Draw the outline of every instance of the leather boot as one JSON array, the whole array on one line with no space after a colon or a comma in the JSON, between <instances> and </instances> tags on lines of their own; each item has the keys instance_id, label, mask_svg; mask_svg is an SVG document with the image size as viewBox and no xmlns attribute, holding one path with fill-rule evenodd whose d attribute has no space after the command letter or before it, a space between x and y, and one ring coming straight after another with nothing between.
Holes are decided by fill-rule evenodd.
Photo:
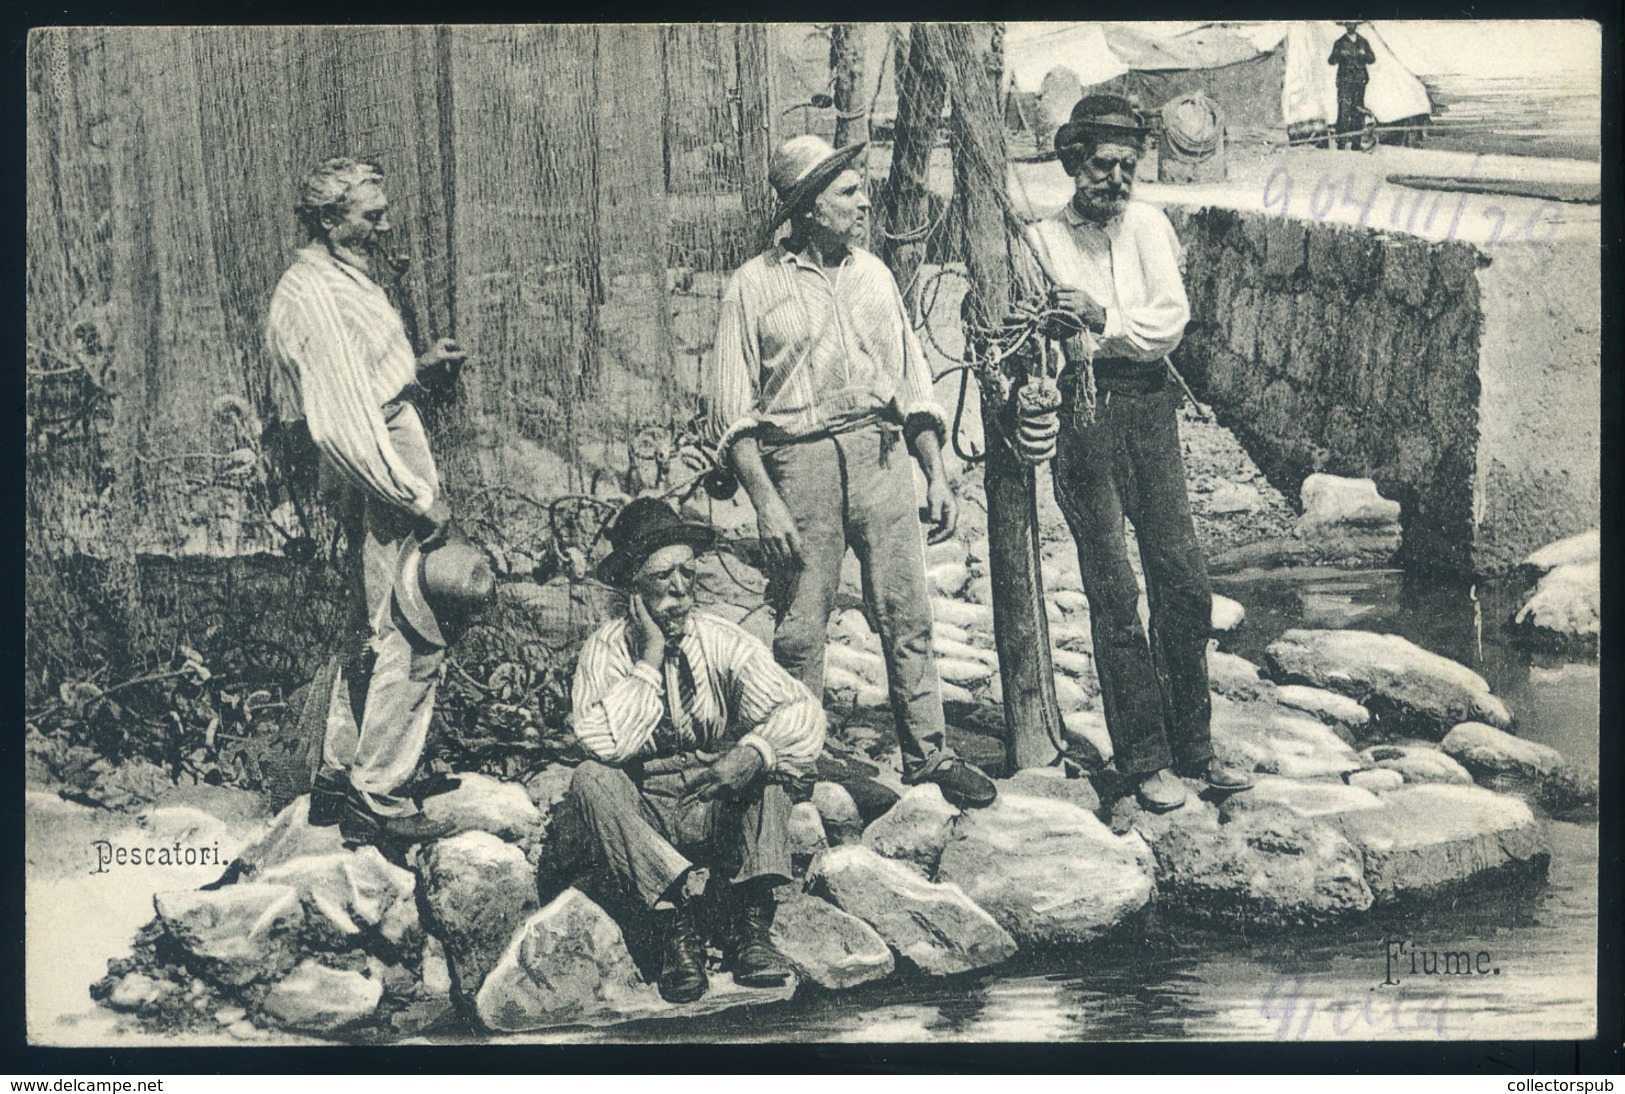
<instances>
[{"instance_id":1,"label":"leather boot","mask_svg":"<svg viewBox=\"0 0 1625 1094\"><path fill-rule=\"evenodd\" d=\"M659 995L666 1001L679 1004L693 1002L705 994L709 986L704 967L704 948L694 923L692 903L684 900L675 910L666 914L666 926L658 984Z\"/></svg>"},{"instance_id":2,"label":"leather boot","mask_svg":"<svg viewBox=\"0 0 1625 1094\"><path fill-rule=\"evenodd\" d=\"M770 987L783 983L792 971L788 962L771 943L771 931L776 911L776 902L771 886L747 883L739 887L740 905L728 967L736 984L749 987Z\"/></svg>"}]
</instances>

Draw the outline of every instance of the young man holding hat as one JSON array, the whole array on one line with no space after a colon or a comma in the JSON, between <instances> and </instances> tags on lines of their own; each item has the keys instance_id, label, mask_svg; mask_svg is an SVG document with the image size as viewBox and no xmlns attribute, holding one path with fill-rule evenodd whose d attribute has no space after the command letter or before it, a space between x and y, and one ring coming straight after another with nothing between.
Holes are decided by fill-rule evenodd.
<instances>
[{"instance_id":1,"label":"young man holding hat","mask_svg":"<svg viewBox=\"0 0 1625 1094\"><path fill-rule=\"evenodd\" d=\"M1369 42L1358 31L1360 20L1340 21L1346 33L1336 40L1328 59L1328 64L1337 67L1336 82L1338 112L1335 127L1338 148L1347 148L1363 125L1364 95L1368 80L1368 67L1376 63L1376 57Z\"/></svg>"},{"instance_id":2,"label":"young man holding hat","mask_svg":"<svg viewBox=\"0 0 1625 1094\"><path fill-rule=\"evenodd\" d=\"M1135 173L1147 128L1133 102L1119 95L1095 94L1081 99L1054 138L1061 163L1076 184L1071 203L1027 232L1058 315L1050 335L1061 339L1068 360L1060 381L1064 403L1053 474L1055 495L1074 535L1091 616L1095 658L1115 766L1136 783L1141 804L1158 812L1184 805L1187 789L1176 775L1204 779L1217 789L1240 790L1250 784L1212 759L1206 647L1211 625L1211 589L1189 509L1177 421L1181 392L1165 359L1180 343L1190 313L1180 268L1180 246L1169 220L1154 206L1132 200ZM1149 639L1139 616L1139 584L1128 559L1124 515L1134 522L1150 608ZM1097 395L1088 396L1090 367Z\"/></svg>"},{"instance_id":3,"label":"young man holding hat","mask_svg":"<svg viewBox=\"0 0 1625 1094\"><path fill-rule=\"evenodd\" d=\"M645 498L627 504L608 532L613 551L598 568L601 580L630 594L627 614L600 627L582 648L573 686L573 731L592 759L578 767L570 785L575 827L628 896L665 918L658 990L671 1002L689 1002L706 992L705 956L687 887L690 870L703 864L722 877L733 915L724 946L727 966L738 984L763 987L782 982L791 970L769 941L775 910L774 887L792 879L788 825L791 803L784 783L805 775L822 747L826 725L821 704L775 662L765 646L733 623L694 610L695 557L715 540L710 529L682 522L664 502Z\"/></svg>"},{"instance_id":4,"label":"young man holding hat","mask_svg":"<svg viewBox=\"0 0 1625 1094\"><path fill-rule=\"evenodd\" d=\"M861 175L851 167L863 144L835 149L814 134L790 138L775 151L768 175L781 203L770 231L789 220L790 234L735 272L723 296L715 342L704 381L720 462L732 468L752 499L769 568L768 598L776 613L774 656L815 695L822 696L827 631L848 546L857 552L870 618L879 630L906 782L936 781L949 801L964 808L987 805L996 794L991 780L947 747L939 682L931 645L932 623L913 473L904 446L924 473L930 543L945 541L955 530L958 512L939 456L946 422L933 394L933 379L892 274L876 256L859 247L869 206Z\"/></svg>"},{"instance_id":5,"label":"young man holding hat","mask_svg":"<svg viewBox=\"0 0 1625 1094\"><path fill-rule=\"evenodd\" d=\"M423 424L411 400L419 386L437 381L463 362L464 353L446 338L420 357L415 356L398 313L372 275L391 227L381 172L372 164L337 157L321 164L304 180L296 210L310 237L274 289L265 334L279 421L302 421L320 457L323 480L344 490L346 502L360 508L359 520L349 521L357 547L356 610L367 638L365 651L347 658L331 693L320 769L312 795L311 820L318 824L340 823L346 838L357 842L414 841L441 834L404 791L423 753L444 656L443 641L411 627L397 604L396 583L403 559L421 541L442 535L450 519Z\"/></svg>"}]
</instances>

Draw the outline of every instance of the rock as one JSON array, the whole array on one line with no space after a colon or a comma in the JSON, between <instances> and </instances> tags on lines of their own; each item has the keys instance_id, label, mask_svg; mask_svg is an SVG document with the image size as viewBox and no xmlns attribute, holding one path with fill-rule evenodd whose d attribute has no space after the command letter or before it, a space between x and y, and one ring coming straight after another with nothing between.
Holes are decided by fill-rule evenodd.
<instances>
[{"instance_id":1,"label":"rock","mask_svg":"<svg viewBox=\"0 0 1625 1094\"><path fill-rule=\"evenodd\" d=\"M453 989L450 967L446 957L443 945L438 938L430 936L425 940L421 960L421 983L424 993L432 998L449 997Z\"/></svg>"},{"instance_id":2,"label":"rock","mask_svg":"<svg viewBox=\"0 0 1625 1094\"><path fill-rule=\"evenodd\" d=\"M234 865L244 879L252 880L263 871L295 858L333 854L345 850L343 839L337 825L319 827L309 824L309 794L300 796L278 813L263 836L240 853Z\"/></svg>"},{"instance_id":3,"label":"rock","mask_svg":"<svg viewBox=\"0 0 1625 1094\"><path fill-rule=\"evenodd\" d=\"M1217 633L1228 633L1240 627L1246 618L1245 608L1237 601L1218 594L1212 594L1211 629Z\"/></svg>"},{"instance_id":4,"label":"rock","mask_svg":"<svg viewBox=\"0 0 1625 1094\"><path fill-rule=\"evenodd\" d=\"M1091 654L1070 649L1056 648L1051 650L1051 659L1054 669L1080 681L1088 681L1092 692L1098 695L1098 683L1093 659Z\"/></svg>"},{"instance_id":5,"label":"rock","mask_svg":"<svg viewBox=\"0 0 1625 1094\"><path fill-rule=\"evenodd\" d=\"M642 982L617 925L603 909L575 889L569 889L540 911L529 917L513 936L475 997L475 1010L481 1022L492 1031L516 1032L556 1025L597 1022L616 1017L622 1009L649 1009L654 989Z\"/></svg>"},{"instance_id":6,"label":"rock","mask_svg":"<svg viewBox=\"0 0 1625 1094\"><path fill-rule=\"evenodd\" d=\"M1212 709L1211 736L1215 756L1245 771L1257 771L1296 779L1340 778L1347 772L1359 769L1362 765L1352 748L1323 723L1268 703L1231 701L1216 695Z\"/></svg>"},{"instance_id":7,"label":"rock","mask_svg":"<svg viewBox=\"0 0 1625 1094\"><path fill-rule=\"evenodd\" d=\"M153 898L155 909L167 932L185 952L193 970L220 984L239 986L280 973L292 965L295 955L295 937L303 923L302 907L297 892L289 886L252 883L227 886L218 890L156 893Z\"/></svg>"},{"instance_id":8,"label":"rock","mask_svg":"<svg viewBox=\"0 0 1625 1094\"><path fill-rule=\"evenodd\" d=\"M1397 789L1405 784L1406 780L1399 771L1378 768L1373 770L1364 770L1351 773L1346 780L1350 786L1375 793Z\"/></svg>"},{"instance_id":9,"label":"rock","mask_svg":"<svg viewBox=\"0 0 1625 1094\"><path fill-rule=\"evenodd\" d=\"M1103 711L1083 710L1063 714L1063 739L1068 739L1069 751L1080 752L1084 759L1089 759L1090 749L1097 756L1102 764L1109 762L1114 754Z\"/></svg>"},{"instance_id":10,"label":"rock","mask_svg":"<svg viewBox=\"0 0 1625 1094\"><path fill-rule=\"evenodd\" d=\"M964 560L939 563L931 566L927 571L928 583L936 596L953 597L959 595L965 588L970 579L970 571Z\"/></svg>"},{"instance_id":11,"label":"rock","mask_svg":"<svg viewBox=\"0 0 1625 1094\"><path fill-rule=\"evenodd\" d=\"M1058 706L1063 715L1074 711L1090 709L1095 705L1093 696L1071 677L1057 673L1054 677L1054 688Z\"/></svg>"},{"instance_id":12,"label":"rock","mask_svg":"<svg viewBox=\"0 0 1625 1094\"><path fill-rule=\"evenodd\" d=\"M222 1026L230 1026L245 1019L248 1013L242 1006L228 1006L217 1009L213 1015L215 1022Z\"/></svg>"},{"instance_id":13,"label":"rock","mask_svg":"<svg viewBox=\"0 0 1625 1094\"><path fill-rule=\"evenodd\" d=\"M883 857L864 846L847 846L830 850L816 857L809 872L809 888L841 909L868 923L900 957L928 975L950 975L1000 964L1017 952L1014 940L991 916L971 901L957 885L928 882L906 866Z\"/></svg>"},{"instance_id":14,"label":"rock","mask_svg":"<svg viewBox=\"0 0 1625 1094\"><path fill-rule=\"evenodd\" d=\"M951 659L977 662L996 668L997 664L997 654L993 649L978 645L971 642L951 639L934 633L933 642L933 651L939 660Z\"/></svg>"},{"instance_id":15,"label":"rock","mask_svg":"<svg viewBox=\"0 0 1625 1094\"><path fill-rule=\"evenodd\" d=\"M790 845L793 854L811 855L828 847L828 843L820 814L811 801L796 803L791 810L788 824Z\"/></svg>"},{"instance_id":16,"label":"rock","mask_svg":"<svg viewBox=\"0 0 1625 1094\"><path fill-rule=\"evenodd\" d=\"M968 649L981 649L974 645L972 635L965 628L938 618L933 621L933 645L935 649L937 643L943 643Z\"/></svg>"},{"instance_id":17,"label":"rock","mask_svg":"<svg viewBox=\"0 0 1625 1094\"><path fill-rule=\"evenodd\" d=\"M489 832L510 841L522 839L542 823L542 815L523 786L515 782L506 782L476 773L457 773L457 788L423 799L423 813L432 820L453 825L453 834L477 831Z\"/></svg>"},{"instance_id":18,"label":"rock","mask_svg":"<svg viewBox=\"0 0 1625 1094\"><path fill-rule=\"evenodd\" d=\"M879 649L879 639L862 612L854 609L841 609L833 615L828 632L832 642L878 653Z\"/></svg>"},{"instance_id":19,"label":"rock","mask_svg":"<svg viewBox=\"0 0 1625 1094\"><path fill-rule=\"evenodd\" d=\"M946 683L969 689L978 687L986 683L996 672L996 666L980 659L975 660L939 656L935 661L940 679Z\"/></svg>"},{"instance_id":20,"label":"rock","mask_svg":"<svg viewBox=\"0 0 1625 1094\"><path fill-rule=\"evenodd\" d=\"M1067 617L1080 617L1087 618L1090 609L1087 598L1083 592L1073 589L1058 589L1050 593L1048 600L1055 606L1060 608Z\"/></svg>"},{"instance_id":21,"label":"rock","mask_svg":"<svg viewBox=\"0 0 1625 1094\"><path fill-rule=\"evenodd\" d=\"M1261 692L1260 668L1243 657L1215 649L1211 644L1208 654L1209 687L1218 694L1237 699L1253 699Z\"/></svg>"},{"instance_id":22,"label":"rock","mask_svg":"<svg viewBox=\"0 0 1625 1094\"><path fill-rule=\"evenodd\" d=\"M859 808L849 792L841 784L820 780L814 786L811 799L820 816L826 836L832 847L861 840L864 824Z\"/></svg>"},{"instance_id":23,"label":"rock","mask_svg":"<svg viewBox=\"0 0 1625 1094\"><path fill-rule=\"evenodd\" d=\"M1291 629L1268 647L1265 657L1272 677L1279 683L1301 683L1330 689L1360 701L1385 729L1437 739L1460 721L1481 721L1501 729L1511 726L1511 715L1481 676L1464 666L1426 650L1399 636L1360 631Z\"/></svg>"},{"instance_id":24,"label":"rock","mask_svg":"<svg viewBox=\"0 0 1625 1094\"><path fill-rule=\"evenodd\" d=\"M974 708L980 706L980 702L975 693L959 685L944 681L941 685L941 694L944 705L955 704L962 708ZM982 685L985 687L998 681L996 676L992 676Z\"/></svg>"},{"instance_id":25,"label":"rock","mask_svg":"<svg viewBox=\"0 0 1625 1094\"><path fill-rule=\"evenodd\" d=\"M1372 479L1346 478L1320 473L1308 475L1301 487L1302 514L1297 525L1298 529L1314 531L1336 526L1379 527L1398 523L1400 518L1400 503L1382 497Z\"/></svg>"},{"instance_id":26,"label":"rock","mask_svg":"<svg viewBox=\"0 0 1625 1094\"><path fill-rule=\"evenodd\" d=\"M986 634L992 634L992 610L990 606L942 597L933 597L932 603L933 618L971 631Z\"/></svg>"},{"instance_id":27,"label":"rock","mask_svg":"<svg viewBox=\"0 0 1625 1094\"><path fill-rule=\"evenodd\" d=\"M936 870L938 860L953 831L954 820L961 812L945 801L938 786L931 783L924 783L908 789L890 810L867 827L862 838L863 845L883 856L911 864L928 877Z\"/></svg>"},{"instance_id":28,"label":"rock","mask_svg":"<svg viewBox=\"0 0 1625 1094\"><path fill-rule=\"evenodd\" d=\"M1256 512L1265 507L1264 498L1257 489L1249 484L1218 480L1205 499L1205 509L1210 515L1219 516Z\"/></svg>"},{"instance_id":29,"label":"rock","mask_svg":"<svg viewBox=\"0 0 1625 1094\"><path fill-rule=\"evenodd\" d=\"M1523 560L1522 566L1538 573L1546 573L1564 566L1600 561L1600 532L1593 529L1544 546Z\"/></svg>"},{"instance_id":30,"label":"rock","mask_svg":"<svg viewBox=\"0 0 1625 1094\"><path fill-rule=\"evenodd\" d=\"M1600 636L1601 595L1600 584L1600 559L1557 566L1541 578L1533 593L1514 616L1513 623L1547 638L1586 644L1595 644Z\"/></svg>"},{"instance_id":31,"label":"rock","mask_svg":"<svg viewBox=\"0 0 1625 1094\"><path fill-rule=\"evenodd\" d=\"M319 1033L331 1033L361 1020L375 1012L384 992L382 984L358 972L334 970L308 958L284 978L271 987L262 1004L262 1010L283 1027Z\"/></svg>"},{"instance_id":32,"label":"rock","mask_svg":"<svg viewBox=\"0 0 1625 1094\"><path fill-rule=\"evenodd\" d=\"M1526 783L1535 787L1540 805L1556 816L1594 809L1598 802L1599 790L1595 777L1578 769L1554 749L1478 723L1464 723L1452 729L1441 744L1442 751L1458 761L1479 781L1498 788L1506 784Z\"/></svg>"},{"instance_id":33,"label":"rock","mask_svg":"<svg viewBox=\"0 0 1625 1094\"><path fill-rule=\"evenodd\" d=\"M1090 780L1079 778L1067 779L1059 767L1022 769L1007 779L995 780L1001 795L1011 794L1062 801L1096 814L1101 806L1099 795Z\"/></svg>"},{"instance_id":34,"label":"rock","mask_svg":"<svg viewBox=\"0 0 1625 1094\"><path fill-rule=\"evenodd\" d=\"M354 851L293 859L265 871L261 879L265 884L285 885L297 892L304 908L306 924L330 941L344 943L371 929L391 945L399 948L419 927L414 894L416 879L412 873L388 863L375 847L366 846Z\"/></svg>"},{"instance_id":35,"label":"rock","mask_svg":"<svg viewBox=\"0 0 1625 1094\"><path fill-rule=\"evenodd\" d=\"M117 1010L135 1011L155 1003L166 994L163 983L139 972L131 972L118 979L106 1001L108 1005Z\"/></svg>"},{"instance_id":36,"label":"rock","mask_svg":"<svg viewBox=\"0 0 1625 1094\"><path fill-rule=\"evenodd\" d=\"M1259 778L1251 791L1228 798L1222 812L1240 812L1261 807L1283 808L1299 816L1310 818L1359 810L1380 808L1384 802L1371 791L1339 782L1304 780L1275 777Z\"/></svg>"},{"instance_id":37,"label":"rock","mask_svg":"<svg viewBox=\"0 0 1625 1094\"><path fill-rule=\"evenodd\" d=\"M1354 846L1333 828L1276 805L1258 805L1226 814L1222 825L1204 803L1196 802L1159 817L1132 806L1128 823L1149 842L1156 861L1158 905L1179 916L1217 924L1272 927L1321 926L1370 907L1373 897L1364 879L1361 856ZM1227 800L1237 802L1252 795L1246 793Z\"/></svg>"},{"instance_id":38,"label":"rock","mask_svg":"<svg viewBox=\"0 0 1625 1094\"><path fill-rule=\"evenodd\" d=\"M546 766L523 783L527 793L543 818L550 817L553 811L563 800L567 793L574 774L574 768L564 763L554 763Z\"/></svg>"},{"instance_id":39,"label":"rock","mask_svg":"<svg viewBox=\"0 0 1625 1094\"><path fill-rule=\"evenodd\" d=\"M423 901L432 916L431 930L441 938L457 989L464 1001L471 1000L513 936L516 928L536 906L536 877L522 850L487 832L470 832L424 846L417 854L417 871L421 880Z\"/></svg>"},{"instance_id":40,"label":"rock","mask_svg":"<svg viewBox=\"0 0 1625 1094\"><path fill-rule=\"evenodd\" d=\"M792 964L801 977L828 989L839 990L887 977L894 971L895 961L888 945L868 924L816 897L804 896L780 904L772 931L773 944Z\"/></svg>"},{"instance_id":41,"label":"rock","mask_svg":"<svg viewBox=\"0 0 1625 1094\"><path fill-rule=\"evenodd\" d=\"M826 647L826 664L829 669L838 669L855 677L864 684L884 686L887 679L884 659L878 654L854 647L832 644Z\"/></svg>"},{"instance_id":42,"label":"rock","mask_svg":"<svg viewBox=\"0 0 1625 1094\"><path fill-rule=\"evenodd\" d=\"M1358 702L1336 692L1322 688L1291 684L1276 686L1272 696L1280 705L1312 715L1324 723L1344 726L1352 730L1361 729L1370 722L1370 713Z\"/></svg>"},{"instance_id":43,"label":"rock","mask_svg":"<svg viewBox=\"0 0 1625 1094\"><path fill-rule=\"evenodd\" d=\"M1431 897L1463 883L1499 871L1525 871L1544 874L1549 862L1549 849L1543 833L1525 802L1475 787L1424 784L1387 793L1379 809L1356 810L1327 817L1363 852L1366 878L1376 901L1383 904L1404 897Z\"/></svg>"},{"instance_id":44,"label":"rock","mask_svg":"<svg viewBox=\"0 0 1625 1094\"><path fill-rule=\"evenodd\" d=\"M1463 766L1440 750L1438 746L1429 744L1396 743L1373 746L1359 753L1362 761L1381 769L1392 770L1400 774L1407 784L1434 783L1472 785L1472 776Z\"/></svg>"},{"instance_id":45,"label":"rock","mask_svg":"<svg viewBox=\"0 0 1625 1094\"><path fill-rule=\"evenodd\" d=\"M943 851L936 873L939 881L959 884L967 896L988 911L1021 945L1073 945L1098 937L1147 904L1154 888L1141 841L1115 835L1088 810L1064 801L1003 793L991 806L965 814L955 825L954 838Z\"/></svg>"}]
</instances>

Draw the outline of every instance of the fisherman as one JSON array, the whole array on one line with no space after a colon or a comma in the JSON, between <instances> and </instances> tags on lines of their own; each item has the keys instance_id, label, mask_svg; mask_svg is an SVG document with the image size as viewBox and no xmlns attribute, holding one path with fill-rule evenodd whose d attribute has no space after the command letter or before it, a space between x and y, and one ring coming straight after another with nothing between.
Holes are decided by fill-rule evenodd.
<instances>
[{"instance_id":1,"label":"fisherman","mask_svg":"<svg viewBox=\"0 0 1625 1094\"><path fill-rule=\"evenodd\" d=\"M1376 57L1370 43L1357 32L1362 21L1348 20L1339 22L1345 29L1345 34L1336 40L1328 59L1328 64L1337 66L1336 84L1338 111L1335 127L1337 148L1349 148L1363 127L1364 97L1368 79L1367 67L1376 63Z\"/></svg>"},{"instance_id":2,"label":"fisherman","mask_svg":"<svg viewBox=\"0 0 1625 1094\"><path fill-rule=\"evenodd\" d=\"M714 348L704 382L720 463L733 469L753 503L769 571L768 599L777 614L773 655L817 697L823 694L826 635L849 545L858 557L868 615L880 634L905 783L935 782L948 802L961 807L985 807L997 793L990 779L947 746L941 692L932 646L932 618L918 518L930 522L929 543L947 541L957 528L957 508L940 455L946 420L933 395L932 376L890 270L860 246L870 205L861 175L851 166L864 144L835 149L814 134L784 141L773 153L768 177L780 200L770 231L789 220L790 234L736 271L724 292ZM901 451L905 445L925 477L925 506L918 509L912 470Z\"/></svg>"},{"instance_id":3,"label":"fisherman","mask_svg":"<svg viewBox=\"0 0 1625 1094\"><path fill-rule=\"evenodd\" d=\"M825 717L820 703L779 665L765 646L735 624L694 609L695 558L715 542L710 528L684 523L663 501L641 497L623 508L608 533L613 550L598 568L599 579L630 594L626 614L603 625L583 645L573 683L574 733L592 759L577 767L570 786L569 848L550 846L537 883L543 900L561 890L584 842L628 896L665 919L657 988L669 1002L690 1002L706 992L705 952L689 884L695 865L708 866L732 923L723 923L725 964L739 985L770 986L786 980L790 968L769 939L776 908L774 887L792 880L788 823L791 801L785 785L807 772L825 741Z\"/></svg>"},{"instance_id":4,"label":"fisherman","mask_svg":"<svg viewBox=\"0 0 1625 1094\"><path fill-rule=\"evenodd\" d=\"M1051 335L1062 340L1067 362L1060 381L1063 402L1053 477L1056 497L1074 536L1091 617L1095 658L1116 769L1136 783L1139 801L1147 810L1166 811L1183 806L1188 792L1179 777L1201 779L1223 792L1245 789L1250 781L1213 759L1206 646L1211 626L1211 592L1188 501L1177 419L1182 387L1173 382L1166 356L1178 346L1189 317L1177 239L1167 217L1153 205L1132 200L1135 173L1148 129L1133 101L1115 94L1092 94L1080 100L1054 138L1060 161L1076 185L1072 200L1057 213L1031 226L1027 237L1050 285ZM1139 586L1127 554L1124 513L1134 524L1150 608L1149 638L1139 616Z\"/></svg>"},{"instance_id":5,"label":"fisherman","mask_svg":"<svg viewBox=\"0 0 1625 1094\"><path fill-rule=\"evenodd\" d=\"M309 820L316 825L337 824L350 842L413 842L445 834L406 792L422 757L444 659L444 645L410 627L394 595L403 561L418 557L446 534L451 516L413 397L446 382L466 358L457 343L444 337L420 357L414 354L399 315L374 277L392 226L382 173L375 165L342 156L321 162L303 182L295 211L309 238L278 283L271 300L265 333L277 419L285 423L302 420L320 458L323 480L340 490L355 533L354 609L365 614L365 650L354 644L329 694L321 763L312 792Z\"/></svg>"}]
</instances>

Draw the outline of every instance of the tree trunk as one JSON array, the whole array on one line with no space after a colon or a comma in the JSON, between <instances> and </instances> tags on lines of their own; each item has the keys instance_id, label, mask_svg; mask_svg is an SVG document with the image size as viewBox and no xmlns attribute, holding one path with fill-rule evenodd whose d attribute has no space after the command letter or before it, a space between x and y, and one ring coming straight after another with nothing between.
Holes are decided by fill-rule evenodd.
<instances>
[{"instance_id":1,"label":"tree trunk","mask_svg":"<svg viewBox=\"0 0 1625 1094\"><path fill-rule=\"evenodd\" d=\"M884 235L880 254L891 269L916 322L920 319L915 281L926 254L931 216L926 180L946 92L945 75L929 42L929 28L917 23L911 29L908 43L897 41L894 66L898 95L892 162L883 200Z\"/></svg>"},{"instance_id":2,"label":"tree trunk","mask_svg":"<svg viewBox=\"0 0 1625 1094\"><path fill-rule=\"evenodd\" d=\"M1005 437L1016 435L1009 386L982 380L986 454L985 483L995 632L1003 692L1008 770L1054 764L1062 750L1041 574L1034 470L1016 456ZM1002 119L998 106L998 59L1002 36L996 24L952 24L932 29L943 48L932 51L944 58L954 84L950 139L954 163L956 212L961 223L969 282L966 317L975 329L994 325L1009 309L1011 269L1003 192L1006 164Z\"/></svg>"},{"instance_id":3,"label":"tree trunk","mask_svg":"<svg viewBox=\"0 0 1625 1094\"><path fill-rule=\"evenodd\" d=\"M833 78L833 97L836 114L834 144L837 148L869 139L867 105L863 100L864 62L861 24L835 23L831 29L830 66Z\"/></svg>"}]
</instances>

